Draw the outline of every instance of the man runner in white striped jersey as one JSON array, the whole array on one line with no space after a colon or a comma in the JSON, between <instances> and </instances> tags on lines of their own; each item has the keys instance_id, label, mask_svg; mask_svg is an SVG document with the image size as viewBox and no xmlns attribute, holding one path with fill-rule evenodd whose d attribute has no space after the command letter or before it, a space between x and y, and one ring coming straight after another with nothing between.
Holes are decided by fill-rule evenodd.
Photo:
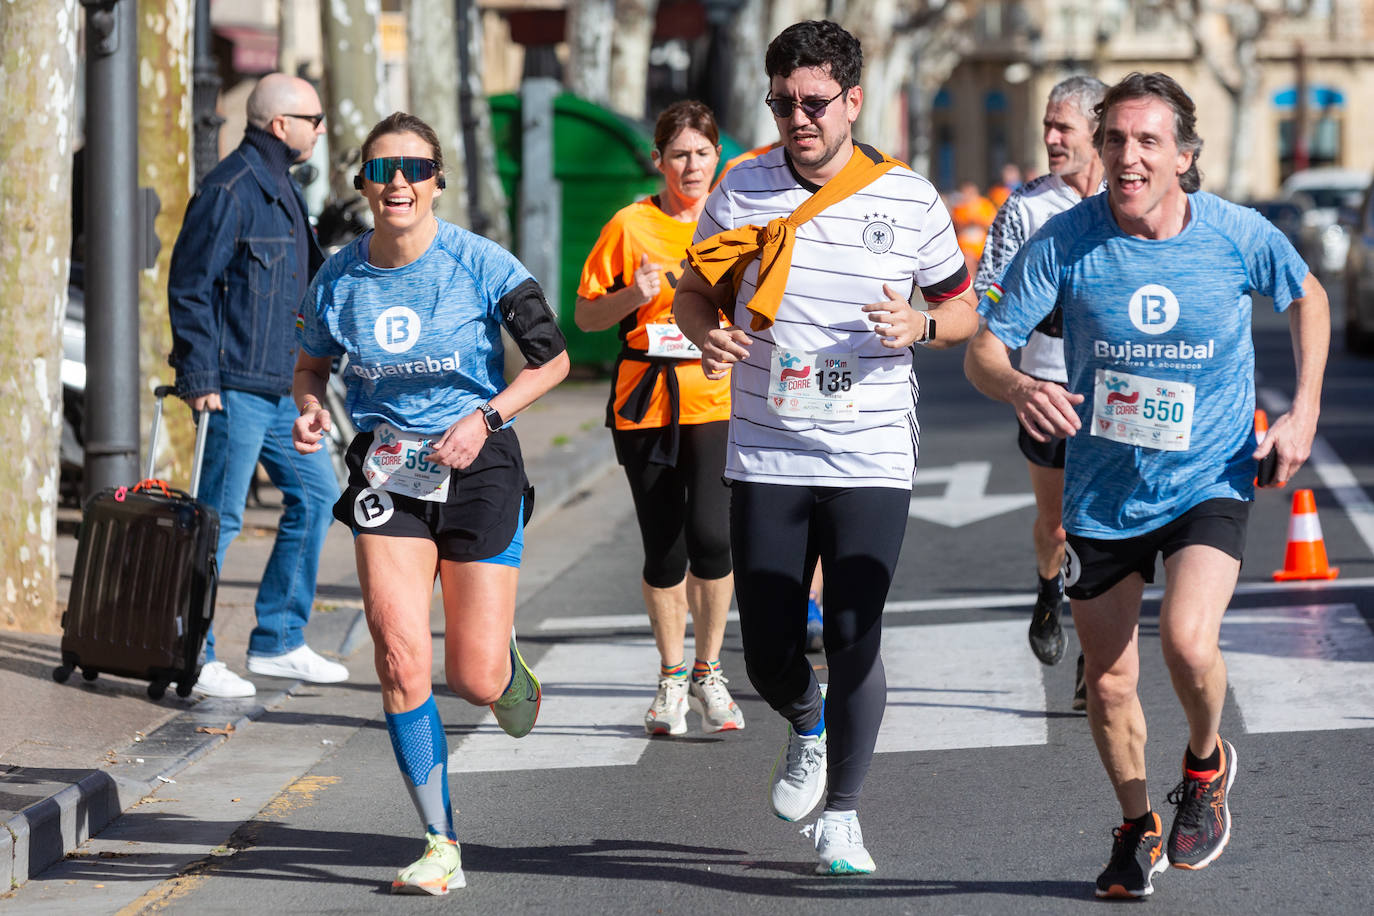
<instances>
[{"instance_id":1,"label":"man runner in white striped jersey","mask_svg":"<svg viewBox=\"0 0 1374 916\"><path fill-rule=\"evenodd\" d=\"M788 27L767 51L768 98L783 145L732 169L707 200L674 305L680 328L703 350L702 366L710 377L732 375L732 414L725 476L731 483L731 538L746 665L754 688L789 723L788 740L775 765L771 791L772 811L786 820L801 820L827 795L814 835L822 874L869 873L877 868L864 846L855 811L885 707L886 681L879 653L882 612L904 534L918 438L913 343L947 347L965 341L978 328L971 285L948 213L929 181L850 136L862 103L860 42L833 22L811 21ZM825 567L824 636L830 684L824 696L805 653L808 582L818 556ZM911 307L918 288L930 311ZM720 329L720 311L732 324Z\"/></svg>"}]
</instances>

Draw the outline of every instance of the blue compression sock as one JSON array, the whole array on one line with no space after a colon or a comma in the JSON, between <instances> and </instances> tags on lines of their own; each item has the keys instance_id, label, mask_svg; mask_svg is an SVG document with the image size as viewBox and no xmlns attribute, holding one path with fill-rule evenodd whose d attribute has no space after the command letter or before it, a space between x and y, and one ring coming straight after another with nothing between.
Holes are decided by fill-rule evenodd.
<instances>
[{"instance_id":1,"label":"blue compression sock","mask_svg":"<svg viewBox=\"0 0 1374 916\"><path fill-rule=\"evenodd\" d=\"M435 701L431 694L418 708L397 714L385 713L389 735L399 768L406 779L406 785L418 813L429 831L456 841L447 777L447 741Z\"/></svg>"}]
</instances>

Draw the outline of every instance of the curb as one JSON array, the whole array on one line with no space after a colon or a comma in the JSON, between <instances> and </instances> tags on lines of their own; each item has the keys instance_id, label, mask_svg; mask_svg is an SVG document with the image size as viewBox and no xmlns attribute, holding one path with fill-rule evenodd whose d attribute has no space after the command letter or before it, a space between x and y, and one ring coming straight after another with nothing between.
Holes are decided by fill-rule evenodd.
<instances>
[{"instance_id":1,"label":"curb","mask_svg":"<svg viewBox=\"0 0 1374 916\"><path fill-rule=\"evenodd\" d=\"M115 752L122 761L118 769L90 771L85 777L24 809L4 823L0 842L0 893L8 892L49 868L151 793L229 738L195 731L203 726L242 728L303 685L296 680L283 689L242 701L208 698L175 717L143 739Z\"/></svg>"},{"instance_id":2,"label":"curb","mask_svg":"<svg viewBox=\"0 0 1374 916\"><path fill-rule=\"evenodd\" d=\"M0 835L0 896L18 887L69 854L147 796L228 739L227 735L197 733L199 726L244 728L303 685L297 680L280 690L239 700L204 698L142 739L116 752L121 763L109 769L89 771L84 777L23 809L4 823ZM530 522L531 528L576 497L580 491L616 463L611 437L599 427L552 449L535 464L527 466L527 473L536 490L536 512ZM347 658L369 637L363 610L358 610L340 645L339 654Z\"/></svg>"}]
</instances>

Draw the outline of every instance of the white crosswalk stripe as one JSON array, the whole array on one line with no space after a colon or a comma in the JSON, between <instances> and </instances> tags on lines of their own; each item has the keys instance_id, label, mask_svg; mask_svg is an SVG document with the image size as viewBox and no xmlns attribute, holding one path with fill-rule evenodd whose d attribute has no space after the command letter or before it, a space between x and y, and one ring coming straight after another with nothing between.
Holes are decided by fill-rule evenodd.
<instances>
[{"instance_id":1,"label":"white crosswalk stripe","mask_svg":"<svg viewBox=\"0 0 1374 916\"><path fill-rule=\"evenodd\" d=\"M1048 737L1046 672L1026 646L1026 621L1020 619L885 627L883 652L888 682L888 705L875 750L880 753L1046 744ZM1222 624L1222 644L1228 666L1230 688L1247 733L1374 728L1374 632L1352 603L1229 610ZM584 639L555 645L533 664L546 689L539 721L533 733L517 741L504 735L489 714L473 733L453 745L449 763L455 772L472 772L635 765L649 745L641 720L653 696L657 657L651 637ZM561 626L586 633L590 628L565 617ZM618 616L594 618L614 628L624 625ZM695 714L689 714L690 729L700 727ZM740 671L739 693L749 691Z\"/></svg>"},{"instance_id":2,"label":"white crosswalk stripe","mask_svg":"<svg viewBox=\"0 0 1374 916\"><path fill-rule=\"evenodd\" d=\"M1230 685L1248 733L1307 731L1374 727L1374 633L1353 604L1330 604L1231 610L1223 618L1221 641Z\"/></svg>"},{"instance_id":3,"label":"white crosswalk stripe","mask_svg":"<svg viewBox=\"0 0 1374 916\"><path fill-rule=\"evenodd\" d=\"M888 702L876 749L877 753L1037 744L1046 744L1045 691L1039 665L1026 644L1026 622L1016 620L885 628L883 635L883 658L888 681Z\"/></svg>"}]
</instances>

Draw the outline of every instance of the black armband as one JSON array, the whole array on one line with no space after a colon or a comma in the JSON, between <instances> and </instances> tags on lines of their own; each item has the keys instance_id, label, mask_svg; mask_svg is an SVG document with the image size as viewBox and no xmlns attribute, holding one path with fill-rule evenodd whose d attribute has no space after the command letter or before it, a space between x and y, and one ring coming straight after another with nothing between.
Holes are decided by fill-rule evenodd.
<instances>
[{"instance_id":1,"label":"black armband","mask_svg":"<svg viewBox=\"0 0 1374 916\"><path fill-rule=\"evenodd\" d=\"M498 309L503 323L528 363L535 367L542 366L566 350L566 341L539 284L532 278L521 283L498 302Z\"/></svg>"}]
</instances>

